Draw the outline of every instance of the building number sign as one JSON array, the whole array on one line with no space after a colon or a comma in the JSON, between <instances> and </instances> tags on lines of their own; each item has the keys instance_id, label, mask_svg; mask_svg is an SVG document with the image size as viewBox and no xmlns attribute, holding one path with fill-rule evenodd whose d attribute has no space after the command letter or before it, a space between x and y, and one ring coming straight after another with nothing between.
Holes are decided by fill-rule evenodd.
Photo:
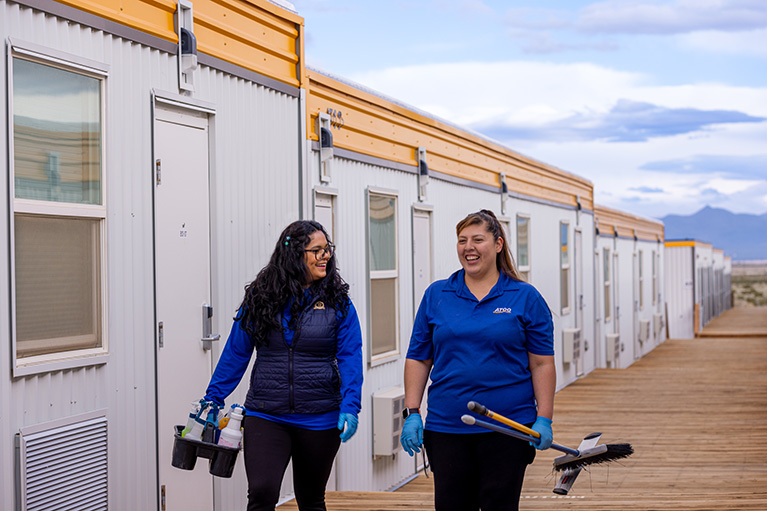
<instances>
[{"instance_id":1,"label":"building number sign","mask_svg":"<svg viewBox=\"0 0 767 511\"><path fill-rule=\"evenodd\" d=\"M331 108L327 108L327 113L330 117L331 121L331 127L336 128L340 130L344 125L345 123L342 112L340 110L336 110Z\"/></svg>"}]
</instances>

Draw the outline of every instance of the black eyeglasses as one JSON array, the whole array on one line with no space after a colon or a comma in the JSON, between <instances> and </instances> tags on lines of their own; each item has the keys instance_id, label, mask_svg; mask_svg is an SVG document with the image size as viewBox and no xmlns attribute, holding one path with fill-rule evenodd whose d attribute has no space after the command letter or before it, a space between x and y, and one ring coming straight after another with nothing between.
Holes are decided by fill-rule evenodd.
<instances>
[{"instance_id":1,"label":"black eyeglasses","mask_svg":"<svg viewBox=\"0 0 767 511\"><path fill-rule=\"evenodd\" d=\"M320 247L311 249L303 250L306 252L312 252L317 260L320 260L324 258L327 253L328 258L332 257L334 253L335 249L335 244L329 244L325 247Z\"/></svg>"}]
</instances>

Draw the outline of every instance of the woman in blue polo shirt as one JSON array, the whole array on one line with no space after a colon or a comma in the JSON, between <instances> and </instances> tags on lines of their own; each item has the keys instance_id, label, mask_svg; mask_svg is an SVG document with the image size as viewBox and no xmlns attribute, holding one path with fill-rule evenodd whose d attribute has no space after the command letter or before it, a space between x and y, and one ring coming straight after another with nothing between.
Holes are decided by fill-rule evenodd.
<instances>
[{"instance_id":1,"label":"woman in blue polo shirt","mask_svg":"<svg viewBox=\"0 0 767 511\"><path fill-rule=\"evenodd\" d=\"M415 320L404 371L406 418L401 437L402 446L411 456L425 446L434 476L436 511L517 510L526 466L534 460L535 450L529 443L463 423L460 417L467 413L467 403L473 400L540 433L541 441L535 448L548 449L552 440L553 405L556 382L553 345L553 326L550 310L538 290L521 280L514 266L502 227L491 211L483 210L466 216L457 226L457 254L463 268L446 279L435 282L425 292ZM424 428L419 408L429 376L432 380L428 394L428 413Z\"/></svg>"},{"instance_id":2,"label":"woman in blue polo shirt","mask_svg":"<svg viewBox=\"0 0 767 511\"><path fill-rule=\"evenodd\" d=\"M279 498L281 483L289 461L293 460L293 481L297 504L300 510L325 510L325 489L339 445L352 437L357 427L362 382L361 329L355 308L348 296L349 287L338 274L334 248L321 224L304 220L293 222L282 232L268 264L247 287L229 336L206 392L206 398L221 405L237 386L245 372L255 349L257 353L245 402L246 415L243 422L243 439L245 466L248 483L248 511L274 510Z\"/></svg>"}]
</instances>

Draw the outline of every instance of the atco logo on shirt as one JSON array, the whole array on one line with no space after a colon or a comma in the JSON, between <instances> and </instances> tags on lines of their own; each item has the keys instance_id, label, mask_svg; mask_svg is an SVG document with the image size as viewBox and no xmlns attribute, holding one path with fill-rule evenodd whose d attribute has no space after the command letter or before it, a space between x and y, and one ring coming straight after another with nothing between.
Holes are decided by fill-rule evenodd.
<instances>
[{"instance_id":1,"label":"atco logo on shirt","mask_svg":"<svg viewBox=\"0 0 767 511\"><path fill-rule=\"evenodd\" d=\"M493 311L494 315L496 313L512 313L512 309L510 308L504 308L498 307L500 308L495 308L497 309Z\"/></svg>"},{"instance_id":2,"label":"atco logo on shirt","mask_svg":"<svg viewBox=\"0 0 767 511\"><path fill-rule=\"evenodd\" d=\"M321 301L317 301L314 305L313 309L320 309L324 310L325 308L325 306L323 302Z\"/></svg>"}]
</instances>

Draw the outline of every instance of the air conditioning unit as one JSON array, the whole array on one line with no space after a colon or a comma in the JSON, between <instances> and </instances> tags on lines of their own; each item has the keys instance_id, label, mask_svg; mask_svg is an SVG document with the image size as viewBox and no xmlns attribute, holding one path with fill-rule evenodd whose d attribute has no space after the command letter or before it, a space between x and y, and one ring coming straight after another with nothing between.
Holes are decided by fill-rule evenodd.
<instances>
[{"instance_id":1,"label":"air conditioning unit","mask_svg":"<svg viewBox=\"0 0 767 511\"><path fill-rule=\"evenodd\" d=\"M562 356L563 362L569 364L580 358L581 348L581 328L567 328L563 330L563 347Z\"/></svg>"},{"instance_id":2,"label":"air conditioning unit","mask_svg":"<svg viewBox=\"0 0 767 511\"><path fill-rule=\"evenodd\" d=\"M619 334L606 334L605 338L606 340L606 356L607 360L613 368L618 367L620 359L621 347Z\"/></svg>"},{"instance_id":3,"label":"air conditioning unit","mask_svg":"<svg viewBox=\"0 0 767 511\"><path fill-rule=\"evenodd\" d=\"M644 319L639 321L639 335L638 337L640 342L642 343L646 342L649 338L650 334L650 319Z\"/></svg>"},{"instance_id":4,"label":"air conditioning unit","mask_svg":"<svg viewBox=\"0 0 767 511\"><path fill-rule=\"evenodd\" d=\"M663 314L657 313L653 315L653 325L654 334L657 338L664 327L664 318Z\"/></svg>"},{"instance_id":5,"label":"air conditioning unit","mask_svg":"<svg viewBox=\"0 0 767 511\"><path fill-rule=\"evenodd\" d=\"M373 405L373 457L386 456L391 456L401 449L400 437L403 421L401 413L404 408L404 387L397 386L378 391L372 395Z\"/></svg>"}]
</instances>

